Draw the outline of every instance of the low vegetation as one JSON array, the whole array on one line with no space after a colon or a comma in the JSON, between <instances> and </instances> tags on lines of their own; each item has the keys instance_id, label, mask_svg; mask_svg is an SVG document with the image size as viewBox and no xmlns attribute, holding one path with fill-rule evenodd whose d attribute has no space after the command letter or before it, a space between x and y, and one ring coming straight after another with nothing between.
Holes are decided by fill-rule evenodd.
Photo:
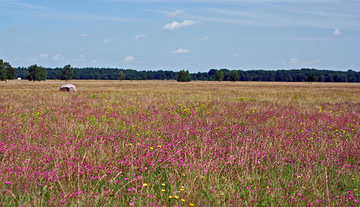
<instances>
[{"instance_id":1,"label":"low vegetation","mask_svg":"<svg viewBox=\"0 0 360 207\"><path fill-rule=\"evenodd\" d=\"M174 81L72 81L79 91L75 93L59 93L59 86L64 82L56 81L34 82L14 80L0 83L0 205L7 206L216 206L358 206L360 202L360 153L360 88L358 84L320 83L199 82L181 83Z\"/></svg>"}]
</instances>

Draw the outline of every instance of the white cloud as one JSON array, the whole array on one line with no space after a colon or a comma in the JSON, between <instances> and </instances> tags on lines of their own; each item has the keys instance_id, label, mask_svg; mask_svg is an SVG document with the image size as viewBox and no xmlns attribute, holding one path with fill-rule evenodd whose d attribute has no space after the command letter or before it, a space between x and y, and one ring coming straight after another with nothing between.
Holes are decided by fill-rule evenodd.
<instances>
[{"instance_id":1,"label":"white cloud","mask_svg":"<svg viewBox=\"0 0 360 207\"><path fill-rule=\"evenodd\" d=\"M81 37L91 37L93 35L84 33L79 36Z\"/></svg>"},{"instance_id":2,"label":"white cloud","mask_svg":"<svg viewBox=\"0 0 360 207\"><path fill-rule=\"evenodd\" d=\"M134 39L138 39L146 36L146 34L139 34L135 36Z\"/></svg>"},{"instance_id":3,"label":"white cloud","mask_svg":"<svg viewBox=\"0 0 360 207\"><path fill-rule=\"evenodd\" d=\"M37 17L42 18L58 19L62 20L77 21L83 20L98 21L107 21L126 22L132 21L135 19L128 18L124 18L115 16L99 15L91 13L68 12L63 12L55 10L49 10L46 14L42 13L35 14Z\"/></svg>"},{"instance_id":4,"label":"white cloud","mask_svg":"<svg viewBox=\"0 0 360 207\"><path fill-rule=\"evenodd\" d=\"M177 54L188 53L191 51L187 49L185 49L180 48L178 49L173 51L172 53Z\"/></svg>"},{"instance_id":5,"label":"white cloud","mask_svg":"<svg viewBox=\"0 0 360 207\"><path fill-rule=\"evenodd\" d=\"M56 61L60 61L64 59L65 58L61 55L54 55L52 59L52 60Z\"/></svg>"},{"instance_id":6,"label":"white cloud","mask_svg":"<svg viewBox=\"0 0 360 207\"><path fill-rule=\"evenodd\" d=\"M136 59L132 56L127 56L126 58L125 56L124 62L126 62L127 63L132 61Z\"/></svg>"},{"instance_id":7,"label":"white cloud","mask_svg":"<svg viewBox=\"0 0 360 207\"><path fill-rule=\"evenodd\" d=\"M36 4L21 3L17 1L7 1L13 3L13 5L20 7L22 7L32 9L39 10L43 10L47 9L46 7L35 5Z\"/></svg>"},{"instance_id":8,"label":"white cloud","mask_svg":"<svg viewBox=\"0 0 360 207\"><path fill-rule=\"evenodd\" d=\"M299 63L299 60L296 58L290 58L289 62L291 63L289 64L295 64Z\"/></svg>"},{"instance_id":9,"label":"white cloud","mask_svg":"<svg viewBox=\"0 0 360 207\"><path fill-rule=\"evenodd\" d=\"M185 11L183 10L177 10L174 12L168 12L167 15L169 17L178 17L183 15L184 13L185 15Z\"/></svg>"},{"instance_id":10,"label":"white cloud","mask_svg":"<svg viewBox=\"0 0 360 207\"><path fill-rule=\"evenodd\" d=\"M107 45L111 43L113 40L111 39L104 39L103 42L103 44Z\"/></svg>"},{"instance_id":11,"label":"white cloud","mask_svg":"<svg viewBox=\"0 0 360 207\"><path fill-rule=\"evenodd\" d=\"M339 36L343 33L338 29L334 29L336 30L333 32L334 35Z\"/></svg>"},{"instance_id":12,"label":"white cloud","mask_svg":"<svg viewBox=\"0 0 360 207\"><path fill-rule=\"evenodd\" d=\"M215 7L202 8L202 12L195 16L190 16L187 18L195 19L204 22L211 22L237 24L266 27L284 27L291 28L295 26L299 27L335 29L334 25L340 28L347 29L357 30L360 24L358 12L355 8L359 8L359 4L352 1L342 4L340 4L333 0L326 1L318 0L311 1L307 0L268 0L246 0L255 6L252 8L246 9L226 8L222 6L214 8ZM269 3L270 1L278 1L276 4ZM232 0L238 3L240 1Z\"/></svg>"},{"instance_id":13,"label":"white cloud","mask_svg":"<svg viewBox=\"0 0 360 207\"><path fill-rule=\"evenodd\" d=\"M164 28L164 30L172 30L181 29L179 28L190 26L195 25L199 23L198 21L190 20L183 20L185 21L181 22L174 21L170 23L165 25Z\"/></svg>"},{"instance_id":14,"label":"white cloud","mask_svg":"<svg viewBox=\"0 0 360 207\"><path fill-rule=\"evenodd\" d=\"M24 25L17 26L11 25L7 27L7 30L12 32L17 31L25 27Z\"/></svg>"},{"instance_id":15,"label":"white cloud","mask_svg":"<svg viewBox=\"0 0 360 207\"><path fill-rule=\"evenodd\" d=\"M40 54L40 56L39 54L40 58L45 59L48 57L48 54Z\"/></svg>"}]
</instances>

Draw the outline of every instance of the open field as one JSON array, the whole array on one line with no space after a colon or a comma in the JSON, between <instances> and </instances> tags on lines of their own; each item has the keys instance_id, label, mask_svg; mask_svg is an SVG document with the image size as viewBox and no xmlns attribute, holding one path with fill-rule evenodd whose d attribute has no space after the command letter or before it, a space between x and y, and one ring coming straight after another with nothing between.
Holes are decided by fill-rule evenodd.
<instances>
[{"instance_id":1,"label":"open field","mask_svg":"<svg viewBox=\"0 0 360 207\"><path fill-rule=\"evenodd\" d=\"M59 88L64 82L57 81L35 82L13 80L0 85L0 206L182 206L360 206L360 84L342 83L324 83L202 82L180 83L173 81L70 81L77 87L78 93L58 92Z\"/></svg>"}]
</instances>

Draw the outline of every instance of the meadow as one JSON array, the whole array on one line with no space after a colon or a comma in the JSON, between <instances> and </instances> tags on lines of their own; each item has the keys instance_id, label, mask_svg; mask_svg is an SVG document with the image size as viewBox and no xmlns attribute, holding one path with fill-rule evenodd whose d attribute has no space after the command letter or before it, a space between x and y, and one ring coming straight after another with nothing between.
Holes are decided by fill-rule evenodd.
<instances>
[{"instance_id":1,"label":"meadow","mask_svg":"<svg viewBox=\"0 0 360 207\"><path fill-rule=\"evenodd\" d=\"M360 84L345 83L203 82L180 83L172 81L70 81L77 87L78 93L59 92L59 87L66 82L56 81L34 82L13 80L0 85L0 206L360 206Z\"/></svg>"}]
</instances>

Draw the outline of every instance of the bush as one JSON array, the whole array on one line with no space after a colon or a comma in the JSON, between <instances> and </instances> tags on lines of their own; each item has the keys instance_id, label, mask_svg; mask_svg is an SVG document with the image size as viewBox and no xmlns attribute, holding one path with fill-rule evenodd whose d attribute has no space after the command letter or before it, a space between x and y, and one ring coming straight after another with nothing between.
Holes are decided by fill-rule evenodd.
<instances>
[{"instance_id":1,"label":"bush","mask_svg":"<svg viewBox=\"0 0 360 207\"><path fill-rule=\"evenodd\" d=\"M178 82L189 82L191 81L191 77L189 71L187 71L183 70L179 71L177 79Z\"/></svg>"}]
</instances>

